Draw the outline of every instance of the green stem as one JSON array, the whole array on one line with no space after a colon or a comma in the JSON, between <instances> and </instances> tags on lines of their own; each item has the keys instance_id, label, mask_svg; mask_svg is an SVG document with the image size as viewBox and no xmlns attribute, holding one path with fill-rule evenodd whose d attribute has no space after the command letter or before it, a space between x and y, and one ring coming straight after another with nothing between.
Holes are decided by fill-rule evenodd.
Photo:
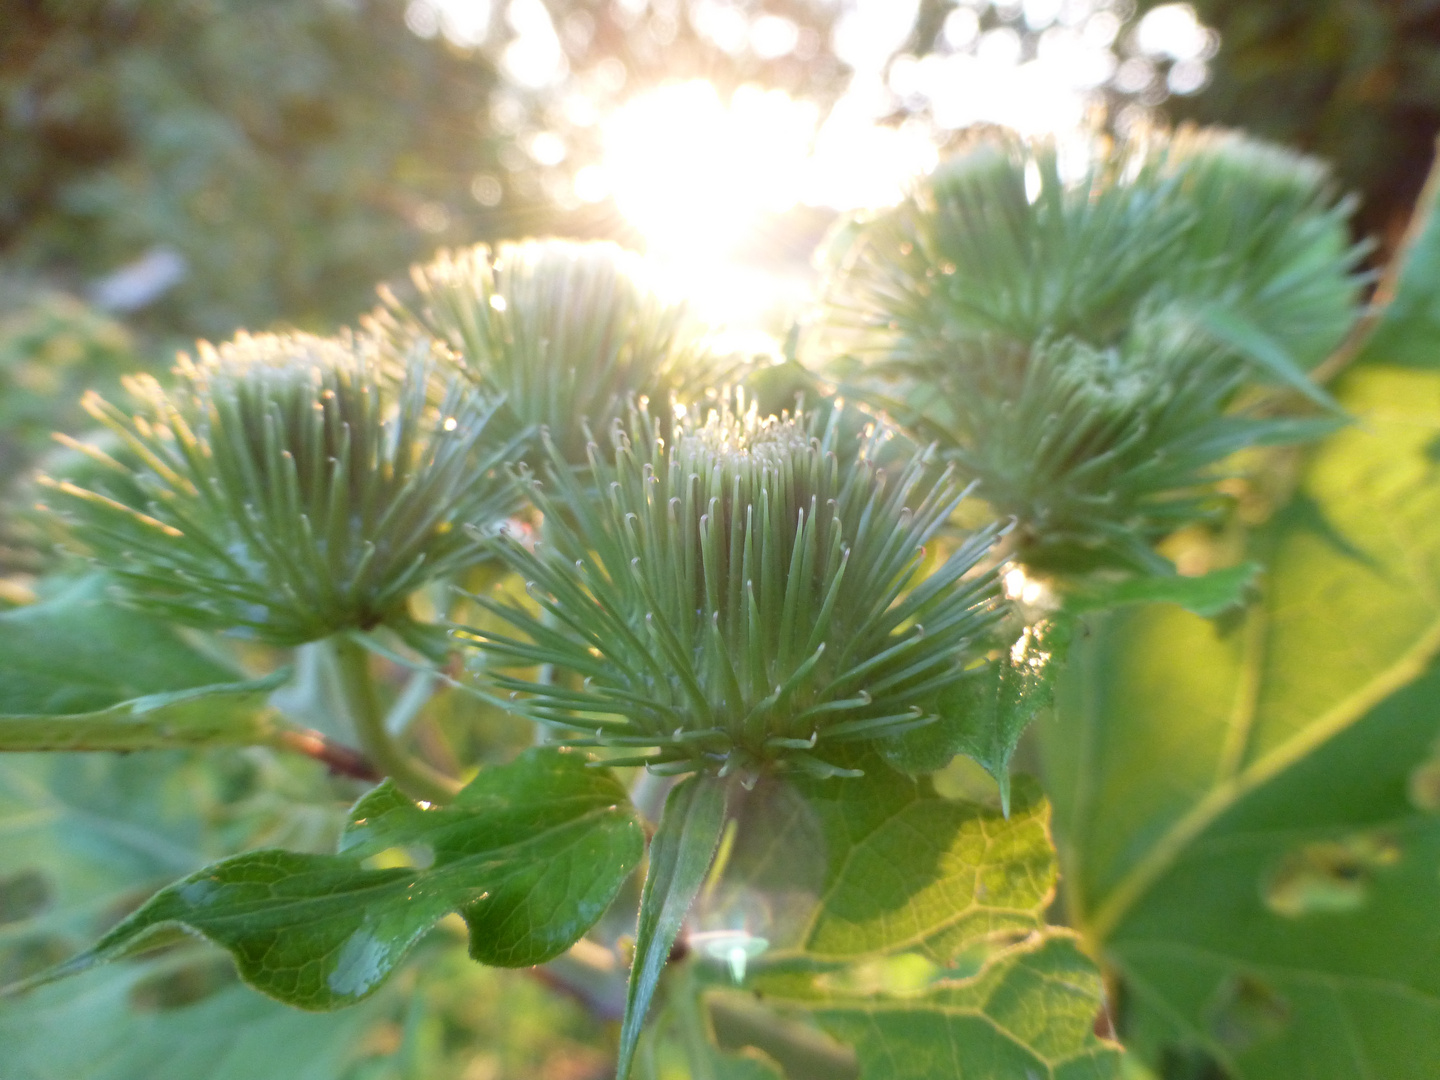
<instances>
[{"instance_id":1,"label":"green stem","mask_svg":"<svg viewBox=\"0 0 1440 1080\"><path fill-rule=\"evenodd\" d=\"M339 635L332 639L344 704L367 757L382 772L390 777L402 791L414 798L430 802L447 802L460 788L455 781L409 756L394 742L386 728L384 712L380 706L371 674L369 654L362 644L347 636Z\"/></svg>"}]
</instances>

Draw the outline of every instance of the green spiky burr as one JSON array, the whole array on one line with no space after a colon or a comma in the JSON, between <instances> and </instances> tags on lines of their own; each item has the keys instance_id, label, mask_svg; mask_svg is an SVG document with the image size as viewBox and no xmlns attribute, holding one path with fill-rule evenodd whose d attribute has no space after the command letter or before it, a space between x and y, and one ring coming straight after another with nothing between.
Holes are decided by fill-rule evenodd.
<instances>
[{"instance_id":1,"label":"green spiky burr","mask_svg":"<svg viewBox=\"0 0 1440 1080\"><path fill-rule=\"evenodd\" d=\"M428 332L451 349L462 371L487 395L503 402L497 419L509 421L511 431L548 429L554 442L573 464L585 461L586 430L603 431L622 414L631 395L666 401L673 394L690 401L723 384L737 368L737 359L716 346L716 335L690 315L683 302L667 296L644 259L609 242L529 240L441 253L434 261L411 271L417 299L408 306L385 291L386 307L374 315L374 325L384 333Z\"/></svg>"},{"instance_id":2,"label":"green spiky burr","mask_svg":"<svg viewBox=\"0 0 1440 1080\"><path fill-rule=\"evenodd\" d=\"M518 536L502 539L502 555L525 581L534 609L477 597L508 629L461 634L486 653L488 681L534 719L566 729L571 745L627 748L631 760L659 771L753 775L765 769L790 768L828 775L846 772L829 757L844 743L883 741L934 721L936 697L981 663L1004 609L994 571L978 569L999 530L977 532L927 576L926 551L963 496L950 473L929 480L923 453L889 476L873 462L885 433L872 431L859 440L841 437L837 411L824 431L804 416L769 417L721 406L702 421L684 415L665 425L640 406L600 444L589 445L589 483L582 483L554 444L540 475L524 474L531 499L545 519L544 539L531 550ZM541 683L511 669L548 664L557 677Z\"/></svg>"},{"instance_id":3,"label":"green spiky burr","mask_svg":"<svg viewBox=\"0 0 1440 1080\"><path fill-rule=\"evenodd\" d=\"M69 520L74 535L121 584L134 604L179 622L278 644L298 644L349 629L369 629L404 613L407 596L422 585L480 559L484 541L466 526L493 527L515 502L501 466L508 448L490 437L491 409L460 384L431 395L433 364L423 343L402 360L393 359L376 341L289 335L243 336L181 359L171 388L146 375L126 380L134 411L130 414L92 393L84 401L90 414L113 432L134 468L95 452L114 482L97 478L87 487L49 480L50 500Z\"/></svg>"}]
</instances>

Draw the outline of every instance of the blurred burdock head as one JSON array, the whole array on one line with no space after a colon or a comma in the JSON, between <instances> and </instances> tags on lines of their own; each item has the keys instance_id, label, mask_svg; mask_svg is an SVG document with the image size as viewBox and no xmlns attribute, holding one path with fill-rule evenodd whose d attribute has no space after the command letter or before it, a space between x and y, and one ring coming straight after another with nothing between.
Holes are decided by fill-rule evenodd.
<instances>
[{"instance_id":1,"label":"blurred burdock head","mask_svg":"<svg viewBox=\"0 0 1440 1080\"><path fill-rule=\"evenodd\" d=\"M543 540L532 551L513 537L502 539L504 557L523 578L539 612L479 597L515 634L468 630L462 635L487 653L486 677L530 717L579 732L566 742L654 750L634 760L664 771L742 772L789 766L825 775L844 772L827 759L840 743L890 739L932 721L934 700L985 655L1004 609L994 571L976 571L999 530L977 533L926 577L925 546L945 524L963 494L948 474L926 483L923 454L890 476L873 464L884 435L871 431L859 440L841 437L837 409L823 432L806 416L761 417L724 406L700 421L681 413L665 431L642 405L612 427L607 445L588 448L593 483L581 483L553 443L542 480L526 475L532 500L544 516ZM543 684L495 668L551 665L558 678Z\"/></svg>"},{"instance_id":2,"label":"blurred burdock head","mask_svg":"<svg viewBox=\"0 0 1440 1080\"><path fill-rule=\"evenodd\" d=\"M1019 523L1019 558L1046 568L1076 570L1109 564L1162 573L1172 570L1151 546L1166 534L1220 507L1213 485L1225 457L1250 446L1302 440L1333 429L1338 410L1305 373L1339 345L1355 316L1359 281L1345 223L1351 205L1335 200L1321 165L1293 153L1227 133L1187 132L1095 148L1093 159L1069 174L1052 146L986 132L941 166L897 207L840 228L830 246L826 319L816 342L843 355L828 366L836 380L884 407L980 484L979 494ZM1295 403L1274 397L1277 385L1297 391L1332 413L1320 421L1274 418Z\"/></svg>"},{"instance_id":3,"label":"blurred burdock head","mask_svg":"<svg viewBox=\"0 0 1440 1080\"><path fill-rule=\"evenodd\" d=\"M1134 147L1101 156L1077 176L1066 176L1055 147L990 129L973 136L894 208L860 214L836 227L820 256L827 271L824 347L862 359L879 374L903 374L961 360L953 350L982 338L1029 342L1043 336L1078 335L1093 343L1109 343L1122 334L1138 305L1172 266L1188 214L1170 195L1175 183Z\"/></svg>"},{"instance_id":4,"label":"blurred burdock head","mask_svg":"<svg viewBox=\"0 0 1440 1080\"><path fill-rule=\"evenodd\" d=\"M126 380L133 416L91 393L84 407L119 438L123 456L90 451L114 479L82 485L49 480L50 500L68 517L73 533L123 585L135 604L186 624L225 631L277 644L297 644L348 629L369 629L403 612L410 592L481 557L484 543L468 526L493 527L514 504L513 487L499 466L512 448L490 437L490 413L467 387L452 385L436 403L426 398L433 370L426 342L401 361L387 358L375 341L243 334L218 348L203 344L196 359L182 356L171 390L147 375Z\"/></svg>"},{"instance_id":5,"label":"blurred burdock head","mask_svg":"<svg viewBox=\"0 0 1440 1080\"><path fill-rule=\"evenodd\" d=\"M1348 221L1358 202L1352 197L1339 198L1328 167L1323 162L1233 131L1185 128L1153 152L1161 171L1178 181L1172 195L1191 218L1184 234L1184 259L1177 262L1170 289L1177 298L1203 298L1231 310L1284 351L1299 370L1311 370L1338 348L1354 323L1365 278L1355 271L1369 245L1353 243Z\"/></svg>"},{"instance_id":6,"label":"blurred burdock head","mask_svg":"<svg viewBox=\"0 0 1440 1080\"><path fill-rule=\"evenodd\" d=\"M1000 337L1022 342L1072 336L1098 347L1117 344L1144 313L1172 304L1193 313L1218 304L1248 320L1305 370L1339 344L1355 315L1362 280L1354 271L1363 249L1352 244L1346 223L1355 203L1337 198L1324 165L1313 159L1227 131L1185 129L1173 137L1154 134L1114 144L1094 144L1090 160L1065 163L1052 145L990 130L973 137L893 209L859 216L837 228L825 250L828 343L884 371L964 361L965 344Z\"/></svg>"},{"instance_id":7,"label":"blurred burdock head","mask_svg":"<svg viewBox=\"0 0 1440 1080\"><path fill-rule=\"evenodd\" d=\"M612 243L530 240L441 254L434 262L411 271L419 299L412 309L385 291L385 307L372 318L381 332L408 336L418 327L453 349L466 375L485 393L503 401L499 414L514 430L547 428L561 454L574 465L585 462L586 430L603 431L621 414L630 395L693 400L727 380L738 360L715 347L716 337L689 317L683 304L666 298L656 287L646 261Z\"/></svg>"},{"instance_id":8,"label":"blurred burdock head","mask_svg":"<svg viewBox=\"0 0 1440 1080\"><path fill-rule=\"evenodd\" d=\"M943 456L978 482L977 491L999 514L1016 520L1015 558L1044 571L1081 572L1106 566L1159 574L1174 572L1152 546L1177 528L1214 516L1224 504L1214 487L1224 460L1246 447L1293 442L1334 426L1333 419L1291 419L1229 408L1245 377L1244 367L1182 320L1149 319L1119 346L1098 348L1072 338L1040 341L1030 346L994 340L976 352L964 373L937 379L945 405L914 417L915 430L938 441Z\"/></svg>"}]
</instances>

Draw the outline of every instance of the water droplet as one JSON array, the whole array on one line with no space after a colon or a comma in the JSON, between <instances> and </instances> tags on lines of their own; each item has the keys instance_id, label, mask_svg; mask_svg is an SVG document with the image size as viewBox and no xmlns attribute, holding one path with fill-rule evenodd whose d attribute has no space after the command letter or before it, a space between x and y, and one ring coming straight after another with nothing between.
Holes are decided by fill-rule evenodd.
<instances>
[{"instance_id":1,"label":"water droplet","mask_svg":"<svg viewBox=\"0 0 1440 1080\"><path fill-rule=\"evenodd\" d=\"M1356 834L1337 841L1310 843L1286 855L1270 876L1263 890L1264 903L1273 913L1290 918L1323 913L1342 913L1356 910L1364 905L1375 871L1395 864L1400 858L1399 848L1388 838L1374 834Z\"/></svg>"},{"instance_id":2,"label":"water droplet","mask_svg":"<svg viewBox=\"0 0 1440 1080\"><path fill-rule=\"evenodd\" d=\"M351 935L341 948L327 982L328 988L339 996L359 998L375 986L389 972L391 951L389 946L368 932L361 930Z\"/></svg>"}]
</instances>

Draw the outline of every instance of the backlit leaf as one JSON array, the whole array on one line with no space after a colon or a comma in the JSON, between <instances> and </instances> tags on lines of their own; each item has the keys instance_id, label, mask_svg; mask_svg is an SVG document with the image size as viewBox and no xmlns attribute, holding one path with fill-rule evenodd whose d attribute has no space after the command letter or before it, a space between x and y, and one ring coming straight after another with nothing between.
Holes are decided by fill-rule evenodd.
<instances>
[{"instance_id":1,"label":"backlit leaf","mask_svg":"<svg viewBox=\"0 0 1440 1080\"><path fill-rule=\"evenodd\" d=\"M1250 556L1266 565L1259 594L1238 625L1212 623L1167 604L1136 608L1090 620L1063 684L1057 717L1042 725L1048 787L1055 804L1069 912L1123 989L1118 1007L1121 1037L1148 1061L1213 1058L1241 1080L1324 1080L1368 1076L1407 1080L1440 1075L1440 982L1428 945L1440 932L1440 839L1434 746L1440 731L1440 679L1431 668L1440 647L1440 470L1433 448L1440 437L1440 376L1367 364L1342 378L1336 396L1358 422L1325 442L1306 465L1295 497L1251 537Z\"/></svg>"}]
</instances>

